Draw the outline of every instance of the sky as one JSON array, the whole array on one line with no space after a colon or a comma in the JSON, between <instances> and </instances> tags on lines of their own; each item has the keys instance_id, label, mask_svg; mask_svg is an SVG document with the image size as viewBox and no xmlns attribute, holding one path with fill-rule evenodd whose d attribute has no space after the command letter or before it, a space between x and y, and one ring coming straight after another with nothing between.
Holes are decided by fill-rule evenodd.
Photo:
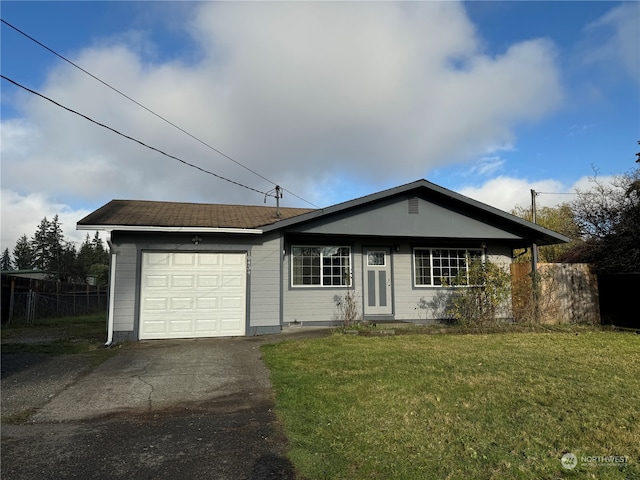
<instances>
[{"instance_id":1,"label":"sky","mask_svg":"<svg viewBox=\"0 0 640 480\"><path fill-rule=\"evenodd\" d=\"M571 200L576 188L587 189L594 174L603 180L634 168L640 130L640 2L593 1L305 2L1 1L1 18L81 68L71 65L6 24L1 25L1 75L174 158L123 137L7 81L1 79L1 248L12 250L19 236L31 237L43 217L59 216L65 237L79 244L87 233L75 229L76 222L112 199L129 199L275 205L275 198L264 195L278 185L284 188L281 206L324 207L423 178L506 211L531 204L531 188L540 193L536 203L543 206Z\"/></svg>"}]
</instances>

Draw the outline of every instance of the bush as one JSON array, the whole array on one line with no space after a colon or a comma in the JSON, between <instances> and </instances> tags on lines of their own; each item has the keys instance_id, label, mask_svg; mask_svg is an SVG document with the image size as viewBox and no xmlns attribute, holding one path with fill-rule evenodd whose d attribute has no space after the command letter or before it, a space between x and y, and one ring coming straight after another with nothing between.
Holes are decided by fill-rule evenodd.
<instances>
[{"instance_id":1,"label":"bush","mask_svg":"<svg viewBox=\"0 0 640 480\"><path fill-rule=\"evenodd\" d=\"M488 260L484 261L473 259L470 263L468 272L461 272L449 285L453 287L447 307L448 316L462 326L466 326L482 328L511 317L509 310L509 303L511 278L509 273L501 266Z\"/></svg>"},{"instance_id":2,"label":"bush","mask_svg":"<svg viewBox=\"0 0 640 480\"><path fill-rule=\"evenodd\" d=\"M355 290L348 290L343 296L335 295L334 300L338 310L334 317L339 322L341 327L347 328L355 326L361 319L359 308L359 304Z\"/></svg>"}]
</instances>

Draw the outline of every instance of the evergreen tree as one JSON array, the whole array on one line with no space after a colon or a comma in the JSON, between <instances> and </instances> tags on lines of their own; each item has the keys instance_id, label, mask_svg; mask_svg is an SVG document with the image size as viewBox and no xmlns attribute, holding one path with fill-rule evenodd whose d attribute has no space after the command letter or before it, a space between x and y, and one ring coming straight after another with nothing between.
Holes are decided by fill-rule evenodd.
<instances>
[{"instance_id":1,"label":"evergreen tree","mask_svg":"<svg viewBox=\"0 0 640 480\"><path fill-rule=\"evenodd\" d=\"M33 254L32 267L42 271L46 271L49 267L51 257L50 248L48 241L49 222L45 216L41 221L31 241L31 249Z\"/></svg>"},{"instance_id":2,"label":"evergreen tree","mask_svg":"<svg viewBox=\"0 0 640 480\"><path fill-rule=\"evenodd\" d=\"M7 247L2 253L2 257L0 261L0 267L2 271L5 271L12 270L12 264L10 255L9 250Z\"/></svg>"},{"instance_id":3,"label":"evergreen tree","mask_svg":"<svg viewBox=\"0 0 640 480\"><path fill-rule=\"evenodd\" d=\"M34 268L34 256L32 246L26 235L23 235L17 242L13 250L13 265L18 270L29 270Z\"/></svg>"},{"instance_id":4,"label":"evergreen tree","mask_svg":"<svg viewBox=\"0 0 640 480\"><path fill-rule=\"evenodd\" d=\"M109 253L105 250L103 242L99 235L99 231L96 231L94 237L92 241L94 247L95 257L95 263L105 265L109 265Z\"/></svg>"},{"instance_id":5,"label":"evergreen tree","mask_svg":"<svg viewBox=\"0 0 640 480\"><path fill-rule=\"evenodd\" d=\"M93 246L88 232L81 246L77 256L77 260L78 268L82 275L86 277L88 275L94 260Z\"/></svg>"},{"instance_id":6,"label":"evergreen tree","mask_svg":"<svg viewBox=\"0 0 640 480\"><path fill-rule=\"evenodd\" d=\"M67 251L67 247L57 213L49 223L46 232L46 242L48 246L48 256L46 264L46 270L57 273L60 278L65 278L70 271L73 270L73 263L75 263L75 252L73 258L73 260ZM72 259L71 265L67 263Z\"/></svg>"},{"instance_id":7,"label":"evergreen tree","mask_svg":"<svg viewBox=\"0 0 640 480\"><path fill-rule=\"evenodd\" d=\"M96 277L99 285L105 285L108 283L109 257L108 253L105 249L98 232L96 232L92 240L88 234L87 234L78 254L78 264L84 276L91 276Z\"/></svg>"}]
</instances>

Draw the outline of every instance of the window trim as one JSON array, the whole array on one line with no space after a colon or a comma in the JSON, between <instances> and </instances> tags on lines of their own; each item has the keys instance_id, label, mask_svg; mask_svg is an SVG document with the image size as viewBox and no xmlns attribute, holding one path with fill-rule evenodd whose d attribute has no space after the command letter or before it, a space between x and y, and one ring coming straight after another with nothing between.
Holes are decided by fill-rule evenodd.
<instances>
[{"instance_id":1,"label":"window trim","mask_svg":"<svg viewBox=\"0 0 640 480\"><path fill-rule=\"evenodd\" d=\"M446 288L471 287L474 285L447 285L442 283L438 284L434 283L434 278L433 271L434 267L433 263L433 250L464 251L465 253L465 258L471 252L477 252L482 262L485 262L486 258L486 251L482 248L450 247L429 247L415 246L412 250L412 264L413 288ZM418 269L416 265L416 251L429 251L429 278L431 283L427 283L421 284L417 282L418 276ZM468 283L469 268L470 266L468 262L465 262L467 281ZM442 278L453 278L450 276L445 277L439 277Z\"/></svg>"},{"instance_id":2,"label":"window trim","mask_svg":"<svg viewBox=\"0 0 640 480\"><path fill-rule=\"evenodd\" d=\"M289 251L290 253L290 288L301 288L305 289L310 288L319 288L323 289L338 288L351 288L353 285L353 248L349 245L320 245L316 244L310 245L306 244L292 244ZM296 248L315 248L320 249L320 267L319 265L320 280L320 284L295 284L294 281L294 257L295 259L294 250ZM332 285L324 285L323 258L324 258L322 250L332 248L338 249L343 248L348 250L348 255L342 256L348 258L349 284Z\"/></svg>"}]
</instances>

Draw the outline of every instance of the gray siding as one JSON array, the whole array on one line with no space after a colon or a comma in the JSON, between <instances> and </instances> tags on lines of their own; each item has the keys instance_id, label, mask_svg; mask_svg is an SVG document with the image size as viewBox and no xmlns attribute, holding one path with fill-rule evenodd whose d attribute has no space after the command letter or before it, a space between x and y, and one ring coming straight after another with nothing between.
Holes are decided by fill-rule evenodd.
<instances>
[{"instance_id":1,"label":"gray siding","mask_svg":"<svg viewBox=\"0 0 640 480\"><path fill-rule=\"evenodd\" d=\"M403 245L400 252L395 255L394 268L394 278L396 302L396 320L412 321L416 322L441 319L433 300L446 294L450 289L441 286L425 287L413 287L413 249L408 245ZM502 266L508 271L511 260L511 251L509 247L498 246L487 249L487 259ZM419 308L426 303L430 308ZM441 246L446 249L446 244Z\"/></svg>"},{"instance_id":2,"label":"gray siding","mask_svg":"<svg viewBox=\"0 0 640 480\"><path fill-rule=\"evenodd\" d=\"M247 252L251 255L252 271L247 284L248 318L247 335L253 334L252 328L272 331L280 328L279 313L279 285L280 239L277 233L265 238L258 236L215 236L199 235L202 239L199 245L194 245L191 239L193 235L173 234L126 233L114 232L113 247L117 257L116 264L116 278L114 300L114 338L119 339L138 340L139 290L142 252L151 250L172 252L176 251Z\"/></svg>"},{"instance_id":3,"label":"gray siding","mask_svg":"<svg viewBox=\"0 0 640 480\"><path fill-rule=\"evenodd\" d=\"M349 289L345 287L291 287L291 267L290 246L288 246L283 267L282 285L283 293L283 322L285 326L293 322L317 322L326 323L335 321L338 310L334 297L344 295ZM360 244L351 247L353 280L356 295L361 306L362 290L362 249ZM319 238L318 245L331 245L335 242L323 242ZM341 245L347 245L347 243L341 243Z\"/></svg>"},{"instance_id":4,"label":"gray siding","mask_svg":"<svg viewBox=\"0 0 640 480\"><path fill-rule=\"evenodd\" d=\"M280 282L279 278L282 255L280 235L272 235L267 238L262 238L263 242L259 245L255 245L251 251L251 269L249 294L250 298L250 321L248 334L253 334L258 329L264 331L264 327L276 327L280 330Z\"/></svg>"},{"instance_id":5,"label":"gray siding","mask_svg":"<svg viewBox=\"0 0 640 480\"><path fill-rule=\"evenodd\" d=\"M432 309L419 308L422 299L429 304L438 296L447 295L447 287L413 287L413 246L409 243L396 244L382 240L378 242L355 242L352 247L353 276L355 296L362 312L363 291L362 249L369 246L389 246L392 251L392 290L395 320L416 322L439 319L438 312ZM320 288L291 287L290 245L288 248L283 273L283 320L284 326L295 321L307 323L322 323L336 321L338 310L334 297L346 293L346 288ZM511 262L511 249L507 246L493 246L486 253L490 260L508 267ZM465 248L457 244L454 248ZM446 244L438 246L446 248ZM318 241L318 245L323 243Z\"/></svg>"},{"instance_id":6,"label":"gray siding","mask_svg":"<svg viewBox=\"0 0 640 480\"><path fill-rule=\"evenodd\" d=\"M114 332L127 332L125 336L130 339L135 339L133 338L135 327L134 323L137 286L137 249L135 244L128 243L119 245L113 247L116 254L116 272L114 301Z\"/></svg>"},{"instance_id":7,"label":"gray siding","mask_svg":"<svg viewBox=\"0 0 640 480\"><path fill-rule=\"evenodd\" d=\"M466 212L454 211L446 205L441 205L421 199L413 197L395 197L370 205L362 206L352 210L340 212L328 218L324 218L292 227L289 231L294 232L327 235L356 235L378 237L450 238L469 239L477 238L492 239L517 240L521 237L500 227L486 223L480 219L470 217ZM410 198L413 202L412 211L418 213L409 213Z\"/></svg>"}]
</instances>

